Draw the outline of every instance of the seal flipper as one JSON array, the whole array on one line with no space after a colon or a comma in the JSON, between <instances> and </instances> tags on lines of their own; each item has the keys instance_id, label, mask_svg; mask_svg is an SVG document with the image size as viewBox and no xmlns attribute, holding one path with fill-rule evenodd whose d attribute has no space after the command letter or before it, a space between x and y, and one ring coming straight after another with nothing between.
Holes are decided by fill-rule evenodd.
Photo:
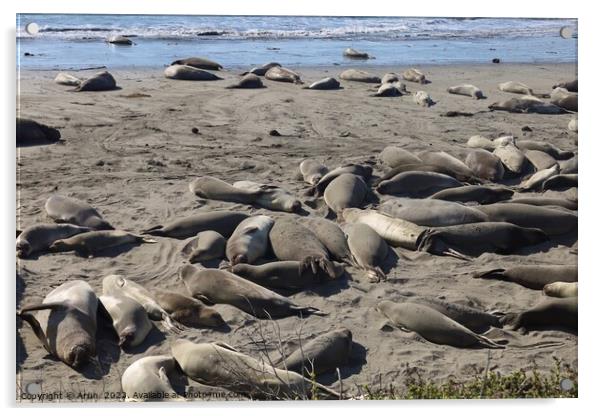
<instances>
[{"instance_id":1,"label":"seal flipper","mask_svg":"<svg viewBox=\"0 0 602 416\"><path fill-rule=\"evenodd\" d=\"M71 306L63 302L52 302L54 303L39 304L26 307L17 312L17 316L29 323L34 333L41 342L46 350L51 354L55 354L48 343L46 336L39 322L31 312L48 309L55 310L70 309Z\"/></svg>"},{"instance_id":2,"label":"seal flipper","mask_svg":"<svg viewBox=\"0 0 602 416\"><path fill-rule=\"evenodd\" d=\"M166 235L164 229L163 231L164 226L158 225L153 227L152 227L141 232L142 235L148 234L149 235L160 236L164 236Z\"/></svg>"},{"instance_id":3,"label":"seal flipper","mask_svg":"<svg viewBox=\"0 0 602 416\"><path fill-rule=\"evenodd\" d=\"M309 315L323 316L327 316L330 315L326 312L320 310L320 309L313 307L302 307L298 306L294 309L302 313L306 313Z\"/></svg>"},{"instance_id":4,"label":"seal flipper","mask_svg":"<svg viewBox=\"0 0 602 416\"><path fill-rule=\"evenodd\" d=\"M474 334L475 336L478 340L480 345L488 348L495 349L505 349L505 346L498 343L482 335L476 334Z\"/></svg>"},{"instance_id":5,"label":"seal flipper","mask_svg":"<svg viewBox=\"0 0 602 416\"><path fill-rule=\"evenodd\" d=\"M472 278L494 278L498 279L505 280L503 273L505 272L505 269L501 268L497 268L499 269L494 269L484 272L480 272L473 274Z\"/></svg>"}]
</instances>

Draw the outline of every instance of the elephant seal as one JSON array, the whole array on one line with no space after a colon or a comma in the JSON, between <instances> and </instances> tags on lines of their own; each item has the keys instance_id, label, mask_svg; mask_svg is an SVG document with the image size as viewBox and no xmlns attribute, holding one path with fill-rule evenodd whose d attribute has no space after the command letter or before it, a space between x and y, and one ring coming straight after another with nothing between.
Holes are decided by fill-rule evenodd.
<instances>
[{"instance_id":1,"label":"elephant seal","mask_svg":"<svg viewBox=\"0 0 602 416\"><path fill-rule=\"evenodd\" d=\"M365 71L353 69L349 69L342 72L339 76L343 80L357 82L371 83L375 83L380 84L382 80L378 76L371 74Z\"/></svg>"},{"instance_id":2,"label":"elephant seal","mask_svg":"<svg viewBox=\"0 0 602 416\"><path fill-rule=\"evenodd\" d=\"M558 88L563 88L570 92L578 93L578 81L576 78L575 80L564 82L559 83L553 86L553 89Z\"/></svg>"},{"instance_id":3,"label":"elephant seal","mask_svg":"<svg viewBox=\"0 0 602 416\"><path fill-rule=\"evenodd\" d=\"M150 319L157 321L161 321L165 328L173 332L175 332L181 328L173 322L169 314L158 304L149 291L142 286L120 275L109 275L104 278L102 283L103 295L107 296L122 297L128 297L139 303L146 311Z\"/></svg>"},{"instance_id":4,"label":"elephant seal","mask_svg":"<svg viewBox=\"0 0 602 416\"><path fill-rule=\"evenodd\" d=\"M347 164L330 171L325 175L320 180L310 191L309 193L317 196L321 196L328 185L331 182L336 178L341 175L347 173L360 176L366 180L370 178L372 174L372 167L368 165L351 164Z\"/></svg>"},{"instance_id":5,"label":"elephant seal","mask_svg":"<svg viewBox=\"0 0 602 416\"><path fill-rule=\"evenodd\" d=\"M233 84L224 88L231 89L246 89L265 88L264 84L258 76L253 74L248 74L243 76L240 80Z\"/></svg>"},{"instance_id":6,"label":"elephant seal","mask_svg":"<svg viewBox=\"0 0 602 416\"><path fill-rule=\"evenodd\" d=\"M394 246L398 246L415 251L418 237L426 228L398 218L394 218L389 215L373 210L363 210L355 208L349 208L342 211L342 217L346 223L356 224L361 223L368 225L388 243Z\"/></svg>"},{"instance_id":7,"label":"elephant seal","mask_svg":"<svg viewBox=\"0 0 602 416\"><path fill-rule=\"evenodd\" d=\"M262 286L276 289L295 290L301 290L331 278L320 271L316 274L311 269L306 268L298 261L277 261L259 265L255 265L240 263L232 267L232 273L243 278ZM343 273L344 269L335 265L335 278L338 278Z\"/></svg>"},{"instance_id":8,"label":"elephant seal","mask_svg":"<svg viewBox=\"0 0 602 416\"><path fill-rule=\"evenodd\" d=\"M425 163L423 164L438 166L443 168L447 171L453 172L449 175L459 180L473 183L481 181L475 177L474 173L465 163L453 156L445 152L439 151L424 151L417 154L417 156ZM449 174L444 172L438 172L442 173Z\"/></svg>"},{"instance_id":9,"label":"elephant seal","mask_svg":"<svg viewBox=\"0 0 602 416\"><path fill-rule=\"evenodd\" d=\"M547 296L564 298L571 297L578 297L578 282L556 282L545 285L543 289L543 293Z\"/></svg>"},{"instance_id":10,"label":"elephant seal","mask_svg":"<svg viewBox=\"0 0 602 416\"><path fill-rule=\"evenodd\" d=\"M227 304L235 307L259 319L276 319L289 316L300 315L308 316L313 314L322 316L326 314L317 308L298 306L287 298L257 284L224 270L214 269L200 269L191 265L186 265L179 269L179 275L190 294L195 298L209 304Z\"/></svg>"},{"instance_id":11,"label":"elephant seal","mask_svg":"<svg viewBox=\"0 0 602 416\"><path fill-rule=\"evenodd\" d=\"M119 346L127 348L140 345L145 339L153 326L144 307L134 299L116 293L112 295L103 295L98 298L112 319L112 324L119 338Z\"/></svg>"},{"instance_id":12,"label":"elephant seal","mask_svg":"<svg viewBox=\"0 0 602 416\"><path fill-rule=\"evenodd\" d=\"M177 373L176 364L176 360L170 355L162 355L158 356L148 356L140 358L130 365L123 373L121 380L121 387L126 396L126 401L171 401L181 399L171 384L170 378L176 377Z\"/></svg>"},{"instance_id":13,"label":"elephant seal","mask_svg":"<svg viewBox=\"0 0 602 416\"><path fill-rule=\"evenodd\" d=\"M258 259L265 256L269 245L269 232L274 224L274 220L270 217L265 215L256 215L245 219L237 226L232 235L228 240L226 247L226 255L232 266L241 263L248 263L253 264Z\"/></svg>"},{"instance_id":14,"label":"elephant seal","mask_svg":"<svg viewBox=\"0 0 602 416\"><path fill-rule=\"evenodd\" d=\"M516 175L520 175L523 171L527 163L527 159L522 151L512 143L507 143L499 146L494 150L493 155L497 156L501 160L504 165L505 169L511 174Z\"/></svg>"},{"instance_id":15,"label":"elephant seal","mask_svg":"<svg viewBox=\"0 0 602 416\"><path fill-rule=\"evenodd\" d=\"M322 178L322 177L328 173L328 168L320 163L314 160L310 159L305 159L300 163L299 168L300 173L302 176L304 181L311 185L316 185Z\"/></svg>"},{"instance_id":16,"label":"elephant seal","mask_svg":"<svg viewBox=\"0 0 602 416\"><path fill-rule=\"evenodd\" d=\"M144 234L182 239L192 237L203 231L214 231L220 234L225 238L229 238L232 233L239 223L250 216L246 213L230 211L214 211L212 212L205 212L174 220L164 225L155 226L142 232Z\"/></svg>"},{"instance_id":17,"label":"elephant seal","mask_svg":"<svg viewBox=\"0 0 602 416\"><path fill-rule=\"evenodd\" d=\"M423 163L421 159L410 152L402 148L395 146L388 146L383 149L383 151L379 154L379 158L383 163L391 168L394 168L401 165L414 164L421 164Z\"/></svg>"},{"instance_id":18,"label":"elephant seal","mask_svg":"<svg viewBox=\"0 0 602 416\"><path fill-rule=\"evenodd\" d=\"M296 197L286 190L274 185L267 185L249 181L238 181L233 183L233 187L239 190L247 190L256 195L255 199L252 203L269 210L280 211L295 213L299 213L302 209L302 204Z\"/></svg>"},{"instance_id":19,"label":"elephant seal","mask_svg":"<svg viewBox=\"0 0 602 416\"><path fill-rule=\"evenodd\" d=\"M577 330L578 318L578 297L570 297L568 298L557 298L545 299L533 307L521 313L507 313L501 321L506 325L511 325L513 331L521 329L526 332L532 329L538 329L545 326L558 326L567 328L573 330Z\"/></svg>"},{"instance_id":20,"label":"elephant seal","mask_svg":"<svg viewBox=\"0 0 602 416\"><path fill-rule=\"evenodd\" d=\"M563 198L543 197L520 197L518 198L510 199L506 201L510 203L521 204L525 204L539 206L561 207L573 211L578 209L578 202Z\"/></svg>"},{"instance_id":21,"label":"elephant seal","mask_svg":"<svg viewBox=\"0 0 602 416\"><path fill-rule=\"evenodd\" d=\"M462 184L452 177L444 174L432 172L408 171L399 174L390 179L382 181L377 185L377 191L381 194L387 194L399 196L407 196L412 197L429 196L439 191L444 189L462 186Z\"/></svg>"},{"instance_id":22,"label":"elephant seal","mask_svg":"<svg viewBox=\"0 0 602 416\"><path fill-rule=\"evenodd\" d=\"M330 276L333 280L336 277L335 268L330 259L329 251L316 235L316 234L298 220L290 217L285 217L276 219L276 220L269 234L270 242L276 258L283 261L288 260L301 261L303 269L311 269L316 275L319 270Z\"/></svg>"},{"instance_id":23,"label":"elephant seal","mask_svg":"<svg viewBox=\"0 0 602 416\"><path fill-rule=\"evenodd\" d=\"M434 199L392 198L382 203L380 207L381 211L395 218L399 218L421 226L437 227L470 223L485 222L488 220L488 216L477 209L460 204L456 202Z\"/></svg>"},{"instance_id":24,"label":"elephant seal","mask_svg":"<svg viewBox=\"0 0 602 416\"><path fill-rule=\"evenodd\" d=\"M81 82L75 91L106 91L113 90L117 88L116 82L113 76L109 72L105 71L104 72L100 72L89 78Z\"/></svg>"},{"instance_id":25,"label":"elephant seal","mask_svg":"<svg viewBox=\"0 0 602 416\"><path fill-rule=\"evenodd\" d=\"M482 181L471 172L468 178L464 173L450 168L444 165L440 165L426 164L421 162L417 164L406 164L398 165L387 172L375 181L375 185L379 185L383 181L391 179L401 173L408 172L428 172L437 173L449 176L459 181L472 183L476 182L479 183ZM470 170L467 166L466 170Z\"/></svg>"},{"instance_id":26,"label":"elephant seal","mask_svg":"<svg viewBox=\"0 0 602 416\"><path fill-rule=\"evenodd\" d=\"M69 223L98 230L113 230L114 227L104 220L97 210L87 203L73 198L55 194L48 198L45 204L45 210L48 216L58 223Z\"/></svg>"},{"instance_id":27,"label":"elephant seal","mask_svg":"<svg viewBox=\"0 0 602 416\"><path fill-rule=\"evenodd\" d=\"M398 75L394 73L390 72L383 75L383 76L381 79L381 83L383 84L390 83L395 84L393 83L398 83L401 81Z\"/></svg>"},{"instance_id":28,"label":"elephant seal","mask_svg":"<svg viewBox=\"0 0 602 416\"><path fill-rule=\"evenodd\" d=\"M90 361L96 354L96 339L98 299L88 283L81 280L72 280L57 287L46 296L41 304L27 306L18 311L18 316L30 324L35 334L49 353L73 368L79 369Z\"/></svg>"},{"instance_id":29,"label":"elephant seal","mask_svg":"<svg viewBox=\"0 0 602 416\"><path fill-rule=\"evenodd\" d=\"M190 66L186 65L176 65L178 64L167 67L164 71L164 74L166 78L177 80L200 81L204 81L221 80L224 79L210 72Z\"/></svg>"},{"instance_id":30,"label":"elephant seal","mask_svg":"<svg viewBox=\"0 0 602 416\"><path fill-rule=\"evenodd\" d=\"M469 138L466 144L467 147L472 148L478 148L492 152L494 151L496 146L491 139L480 135L474 135Z\"/></svg>"},{"instance_id":31,"label":"elephant seal","mask_svg":"<svg viewBox=\"0 0 602 416\"><path fill-rule=\"evenodd\" d=\"M505 222L483 222L471 224L465 224L436 228L430 228L422 232L417 240L418 251L425 251L437 255L447 255L465 260L472 256L478 256L487 252L505 254L514 252L523 247L534 245L549 241L548 235L536 228L525 228Z\"/></svg>"},{"instance_id":32,"label":"elephant seal","mask_svg":"<svg viewBox=\"0 0 602 416\"><path fill-rule=\"evenodd\" d=\"M569 122L567 127L569 131L576 132L578 132L578 119L576 118L572 118Z\"/></svg>"},{"instance_id":33,"label":"elephant seal","mask_svg":"<svg viewBox=\"0 0 602 416\"><path fill-rule=\"evenodd\" d=\"M272 66L265 74L265 78L274 81L284 82L288 82L296 84L303 84L300 75L289 69L279 66Z\"/></svg>"},{"instance_id":34,"label":"elephant seal","mask_svg":"<svg viewBox=\"0 0 602 416\"><path fill-rule=\"evenodd\" d=\"M572 158L574 155L574 153L570 151L564 151L560 149L554 145L550 143L538 141L528 140L520 140L516 141L516 145L521 151L525 152L529 150L535 150L540 151L546 153L556 160L566 160Z\"/></svg>"},{"instance_id":35,"label":"elephant seal","mask_svg":"<svg viewBox=\"0 0 602 416\"><path fill-rule=\"evenodd\" d=\"M428 107L432 106L436 104L428 93L424 91L417 91L414 95L413 97L414 103L423 107Z\"/></svg>"},{"instance_id":36,"label":"elephant seal","mask_svg":"<svg viewBox=\"0 0 602 416\"><path fill-rule=\"evenodd\" d=\"M196 263L208 260L221 259L225 257L226 239L216 231L210 230L200 232L193 239L186 244L182 250L182 255L187 258L190 263Z\"/></svg>"},{"instance_id":37,"label":"elephant seal","mask_svg":"<svg viewBox=\"0 0 602 416\"><path fill-rule=\"evenodd\" d=\"M120 35L115 35L107 38L106 41L107 43L121 45L133 45L133 41L127 37Z\"/></svg>"},{"instance_id":38,"label":"elephant seal","mask_svg":"<svg viewBox=\"0 0 602 416\"><path fill-rule=\"evenodd\" d=\"M203 176L192 181L189 185L189 190L198 197L229 202L248 204L252 204L258 198L259 194L250 190L246 189L237 188L222 180L209 176Z\"/></svg>"},{"instance_id":39,"label":"elephant seal","mask_svg":"<svg viewBox=\"0 0 602 416\"><path fill-rule=\"evenodd\" d=\"M553 104L570 111L577 112L578 110L578 94L570 92L566 89L557 87L552 92L550 96L551 100L549 101Z\"/></svg>"},{"instance_id":40,"label":"elephant seal","mask_svg":"<svg viewBox=\"0 0 602 416\"><path fill-rule=\"evenodd\" d=\"M339 328L320 335L302 344L302 346L299 340L299 348L286 357L278 366L279 368L301 374L316 376L333 371L344 366L348 363L352 347L352 334L350 330L346 328Z\"/></svg>"},{"instance_id":41,"label":"elephant seal","mask_svg":"<svg viewBox=\"0 0 602 416\"><path fill-rule=\"evenodd\" d=\"M274 67L278 67L282 66L278 63L272 62L264 64L260 67L255 67L253 68L249 71L242 74L243 76L249 74L253 74L259 76L264 76L268 70Z\"/></svg>"},{"instance_id":42,"label":"elephant seal","mask_svg":"<svg viewBox=\"0 0 602 416\"><path fill-rule=\"evenodd\" d=\"M544 182L551 177L559 173L559 168L557 164L547 169L540 170L535 173L520 183L519 186L520 191L529 191L533 190L537 191L540 190Z\"/></svg>"},{"instance_id":43,"label":"elephant seal","mask_svg":"<svg viewBox=\"0 0 602 416\"><path fill-rule=\"evenodd\" d=\"M59 72L56 77L55 76L54 82L60 85L73 86L78 86L81 84L82 80L70 74L63 72Z\"/></svg>"},{"instance_id":44,"label":"elephant seal","mask_svg":"<svg viewBox=\"0 0 602 416\"><path fill-rule=\"evenodd\" d=\"M75 251L82 256L91 256L100 251L110 248L128 244L154 243L158 242L146 237L137 235L121 230L103 230L101 231L91 231L75 235L69 238L57 240L49 246L49 250L57 252Z\"/></svg>"},{"instance_id":45,"label":"elephant seal","mask_svg":"<svg viewBox=\"0 0 602 416\"><path fill-rule=\"evenodd\" d=\"M339 394L292 371L287 371L276 368L266 360L257 360L241 353L229 345L222 343L208 343L196 344L187 340L177 340L171 344L171 353L184 373L192 379L205 385L224 388L233 392L257 399L303 399L315 394L319 398L340 398Z\"/></svg>"},{"instance_id":46,"label":"elephant seal","mask_svg":"<svg viewBox=\"0 0 602 416\"><path fill-rule=\"evenodd\" d=\"M70 224L38 224L25 228L18 236L16 242L16 253L18 258L26 258L32 254L47 250L55 241L68 238L72 236L86 232L91 231L91 228L78 226Z\"/></svg>"},{"instance_id":47,"label":"elephant seal","mask_svg":"<svg viewBox=\"0 0 602 416\"><path fill-rule=\"evenodd\" d=\"M557 160L545 152L537 150L525 150L524 152L525 156L529 161L538 171L541 170L547 169L557 164Z\"/></svg>"},{"instance_id":48,"label":"elephant seal","mask_svg":"<svg viewBox=\"0 0 602 416\"><path fill-rule=\"evenodd\" d=\"M378 303L377 310L383 314L393 325L407 331L415 332L428 341L438 344L445 345L449 345L460 348L472 347L474 346L497 349L504 349L503 345L498 344L491 340L481 335L477 334L444 314L428 306L412 302L396 303L386 300Z\"/></svg>"},{"instance_id":49,"label":"elephant seal","mask_svg":"<svg viewBox=\"0 0 602 416\"><path fill-rule=\"evenodd\" d=\"M510 199L514 193L511 189L500 187L494 187L478 185L464 185L466 186L445 189L434 194L429 197L431 199L435 199L465 203L470 202L475 202L484 205Z\"/></svg>"},{"instance_id":50,"label":"elephant seal","mask_svg":"<svg viewBox=\"0 0 602 416\"><path fill-rule=\"evenodd\" d=\"M312 83L308 86L303 89L320 90L336 90L341 88L339 81L332 77L327 77Z\"/></svg>"},{"instance_id":51,"label":"elephant seal","mask_svg":"<svg viewBox=\"0 0 602 416\"><path fill-rule=\"evenodd\" d=\"M44 144L54 143L60 140L61 134L59 130L37 122L33 120L16 117L16 146L28 146Z\"/></svg>"},{"instance_id":52,"label":"elephant seal","mask_svg":"<svg viewBox=\"0 0 602 416\"><path fill-rule=\"evenodd\" d=\"M502 83L498 84L498 88L500 91L518 94L525 95L534 95L532 89L523 83L512 81Z\"/></svg>"},{"instance_id":53,"label":"elephant seal","mask_svg":"<svg viewBox=\"0 0 602 416\"><path fill-rule=\"evenodd\" d=\"M337 215L345 208L357 207L362 204L368 192L368 187L361 176L346 173L339 176L331 182L329 183L324 192L324 199L329 208Z\"/></svg>"},{"instance_id":54,"label":"elephant seal","mask_svg":"<svg viewBox=\"0 0 602 416\"><path fill-rule=\"evenodd\" d=\"M385 83L380 86L378 90L375 94L371 94L372 97L398 97L403 95L402 89L398 87L399 84Z\"/></svg>"},{"instance_id":55,"label":"elephant seal","mask_svg":"<svg viewBox=\"0 0 602 416\"><path fill-rule=\"evenodd\" d=\"M313 233L327 249L331 258L341 262L349 263L351 259L351 254L347 243L347 239L343 231L336 222L321 218L316 217L314 218L310 217L304 220L304 223Z\"/></svg>"},{"instance_id":56,"label":"elephant seal","mask_svg":"<svg viewBox=\"0 0 602 416\"><path fill-rule=\"evenodd\" d=\"M548 114L565 114L566 110L556 105L550 103L546 103L536 99L530 98L526 98L524 96L520 98L513 97L509 99L499 102L495 102L487 107L491 110L505 111L515 113L525 113Z\"/></svg>"},{"instance_id":57,"label":"elephant seal","mask_svg":"<svg viewBox=\"0 0 602 416\"><path fill-rule=\"evenodd\" d=\"M352 48L346 48L343 53L343 56L347 58L356 59L370 59L370 57L367 53L358 51Z\"/></svg>"},{"instance_id":58,"label":"elephant seal","mask_svg":"<svg viewBox=\"0 0 602 416\"><path fill-rule=\"evenodd\" d=\"M193 67L198 69L211 70L220 70L224 67L218 63L203 57L192 57L190 58L180 59L173 62L169 65L183 65Z\"/></svg>"},{"instance_id":59,"label":"elephant seal","mask_svg":"<svg viewBox=\"0 0 602 416\"><path fill-rule=\"evenodd\" d=\"M473 278L490 278L513 282L530 289L541 290L548 284L556 282L576 282L578 279L578 270L577 266L556 265L523 265L505 269L503 268L489 270L482 272L478 272L473 275Z\"/></svg>"},{"instance_id":60,"label":"elephant seal","mask_svg":"<svg viewBox=\"0 0 602 416\"><path fill-rule=\"evenodd\" d=\"M154 290L153 296L159 306L168 313L171 319L189 327L198 328L210 327L217 328L222 327L226 324L221 315L214 309L205 305L197 299L176 292L163 290Z\"/></svg>"},{"instance_id":61,"label":"elephant seal","mask_svg":"<svg viewBox=\"0 0 602 416\"><path fill-rule=\"evenodd\" d=\"M345 227L345 231L347 235L348 243L355 265L362 270L364 270L370 282L374 283L382 280L386 280L386 276L380 266L387 257L389 248L387 244L380 235L373 230L370 226L362 223L352 223Z\"/></svg>"},{"instance_id":62,"label":"elephant seal","mask_svg":"<svg viewBox=\"0 0 602 416\"><path fill-rule=\"evenodd\" d=\"M462 95L471 97L477 100L486 98L484 95L482 90L475 86L470 84L463 84L461 85L454 86L447 88L447 92L451 94Z\"/></svg>"},{"instance_id":63,"label":"elephant seal","mask_svg":"<svg viewBox=\"0 0 602 416\"><path fill-rule=\"evenodd\" d=\"M559 174L551 177L544 181L542 185L542 190L551 190L562 191L566 190L570 188L578 188L578 174Z\"/></svg>"},{"instance_id":64,"label":"elephant seal","mask_svg":"<svg viewBox=\"0 0 602 416\"><path fill-rule=\"evenodd\" d=\"M561 161L559 164L560 168L560 173L563 174L577 174L578 172L578 160L577 156L574 156L574 157L570 159L565 161Z\"/></svg>"},{"instance_id":65,"label":"elephant seal","mask_svg":"<svg viewBox=\"0 0 602 416\"><path fill-rule=\"evenodd\" d=\"M414 82L422 84L426 84L427 82L425 75L420 71L416 69L412 68L407 70L402 73L402 78L407 81Z\"/></svg>"},{"instance_id":66,"label":"elephant seal","mask_svg":"<svg viewBox=\"0 0 602 416\"><path fill-rule=\"evenodd\" d=\"M483 149L474 149L469 151L464 162L474 173L478 177L482 179L494 182L501 180L504 177L505 171L503 164L499 157Z\"/></svg>"}]
</instances>

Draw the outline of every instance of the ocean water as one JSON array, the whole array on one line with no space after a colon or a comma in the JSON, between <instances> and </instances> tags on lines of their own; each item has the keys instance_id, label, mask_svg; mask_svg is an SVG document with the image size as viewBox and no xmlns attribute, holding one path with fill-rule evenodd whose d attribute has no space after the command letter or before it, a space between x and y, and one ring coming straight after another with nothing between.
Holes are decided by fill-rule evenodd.
<instances>
[{"instance_id":1,"label":"ocean water","mask_svg":"<svg viewBox=\"0 0 602 416\"><path fill-rule=\"evenodd\" d=\"M577 19L533 19L406 17L314 17L292 16L193 16L171 15L104 15L18 14L17 19L17 62L22 69L74 69L103 66L111 68L162 67L179 58L191 56L204 56L219 62L227 68L243 68L272 61L293 67L386 65L452 64L490 62L493 57L505 62L520 63L577 62ZM375 59L360 61L343 58L342 53L347 46L367 52ZM107 37L116 34L130 36L135 44L131 46L110 45L104 41ZM32 36L25 31L25 26L32 21L40 27L39 33ZM569 26L575 34L567 39L560 36L560 28Z\"/></svg>"}]
</instances>

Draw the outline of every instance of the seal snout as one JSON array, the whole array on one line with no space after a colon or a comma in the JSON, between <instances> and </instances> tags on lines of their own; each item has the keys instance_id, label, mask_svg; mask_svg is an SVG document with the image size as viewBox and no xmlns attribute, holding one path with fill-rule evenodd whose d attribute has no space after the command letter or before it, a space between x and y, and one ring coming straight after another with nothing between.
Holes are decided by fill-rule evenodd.
<instances>
[{"instance_id":1,"label":"seal snout","mask_svg":"<svg viewBox=\"0 0 602 416\"><path fill-rule=\"evenodd\" d=\"M232 264L233 266L241 263L248 263L248 259L246 255L244 254L237 254L232 260Z\"/></svg>"},{"instance_id":2,"label":"seal snout","mask_svg":"<svg viewBox=\"0 0 602 416\"><path fill-rule=\"evenodd\" d=\"M67 357L67 364L76 369L80 368L84 365L88 363L92 354L90 350L87 346L83 345L78 345L73 347Z\"/></svg>"}]
</instances>

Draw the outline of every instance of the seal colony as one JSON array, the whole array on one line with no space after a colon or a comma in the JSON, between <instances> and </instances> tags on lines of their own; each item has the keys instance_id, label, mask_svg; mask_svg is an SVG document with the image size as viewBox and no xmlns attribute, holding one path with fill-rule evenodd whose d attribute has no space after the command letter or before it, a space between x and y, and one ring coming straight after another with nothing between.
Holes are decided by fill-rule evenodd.
<instances>
[{"instance_id":1,"label":"seal colony","mask_svg":"<svg viewBox=\"0 0 602 416\"><path fill-rule=\"evenodd\" d=\"M68 91L91 77L86 72L47 78L48 87L74 101L93 100L82 127L77 103L53 110L25 82L22 113L33 136L61 136L67 145L53 144L47 154L35 147L23 148L20 185L21 195L17 242L18 278L26 282L18 308L25 354L19 365L25 376L41 368L54 379L68 376L88 387L100 381L85 378L117 351L117 356L99 377L131 400L191 400L181 382L197 393L208 386L247 398L354 397L353 383L370 385L382 373L383 381L401 387L404 376L397 368L422 368L426 376L463 378L472 373L475 355L490 349L492 362L505 374L536 360L545 369L552 352L570 363L576 350L577 284L576 262L577 174L576 134L566 129L577 108L572 84L552 95L552 86L571 78L565 73L546 72L541 78L503 71L490 80L478 69L447 75L435 68L357 68L314 71L268 63L241 77L208 58L188 58L172 62L169 78L156 70L151 81L138 83L110 69L125 94L143 91L164 104L89 90ZM528 103L509 112L489 111L489 104L514 99ZM554 340L557 347L541 346L534 352L513 347ZM473 117L439 118L448 111L468 111ZM448 86L470 97L446 93ZM558 115L537 114L558 107ZM293 381L283 387L283 376Z\"/></svg>"}]
</instances>

